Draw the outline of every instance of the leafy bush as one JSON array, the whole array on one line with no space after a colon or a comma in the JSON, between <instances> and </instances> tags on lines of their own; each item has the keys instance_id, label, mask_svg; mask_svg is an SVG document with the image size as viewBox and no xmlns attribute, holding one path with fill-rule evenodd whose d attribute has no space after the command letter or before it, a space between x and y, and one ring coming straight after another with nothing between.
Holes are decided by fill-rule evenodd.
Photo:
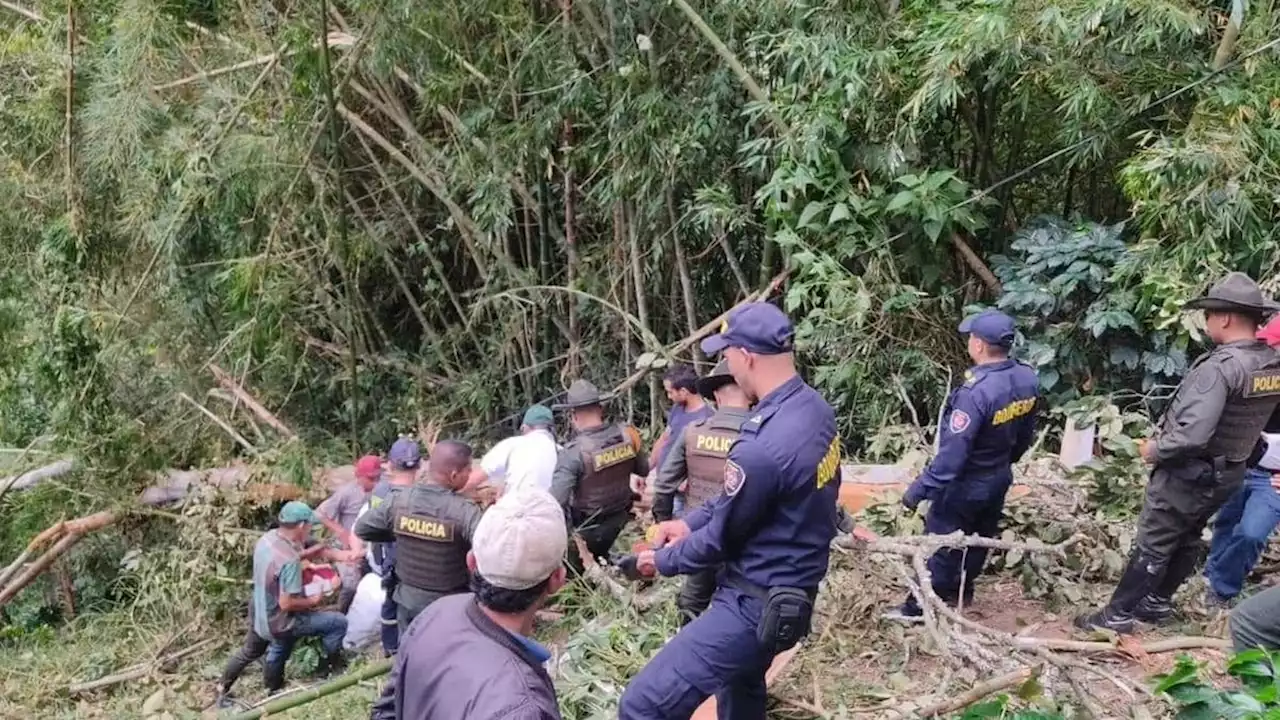
<instances>
[{"instance_id":1,"label":"leafy bush","mask_svg":"<svg viewBox=\"0 0 1280 720\"><path fill-rule=\"evenodd\" d=\"M1137 296L1129 287L1131 275L1128 271L1137 257L1123 239L1124 223L1108 225L1043 216L1032 221L1015 235L1010 254L992 259L1005 291L998 301L999 308L1021 317L1027 341L1022 357L1038 368L1042 388L1065 400L1095 391L1110 391L1140 385L1145 389L1177 379L1187 368L1187 335L1150 329L1138 310Z\"/></svg>"},{"instance_id":2,"label":"leafy bush","mask_svg":"<svg viewBox=\"0 0 1280 720\"><path fill-rule=\"evenodd\" d=\"M1205 720L1249 718L1273 718L1280 714L1280 652L1270 652L1254 648L1235 655L1227 664L1226 673L1241 683L1239 688L1219 689L1203 677L1205 665L1186 656L1181 656L1172 672L1156 677L1155 692L1169 696L1177 706L1177 717L1181 720Z\"/></svg>"}]
</instances>

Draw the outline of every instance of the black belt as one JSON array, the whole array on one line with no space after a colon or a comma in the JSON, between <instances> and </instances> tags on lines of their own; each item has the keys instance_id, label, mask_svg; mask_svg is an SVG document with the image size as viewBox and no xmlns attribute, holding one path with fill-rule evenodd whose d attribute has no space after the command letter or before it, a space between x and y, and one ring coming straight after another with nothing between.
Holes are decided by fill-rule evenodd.
<instances>
[{"instance_id":1,"label":"black belt","mask_svg":"<svg viewBox=\"0 0 1280 720\"><path fill-rule=\"evenodd\" d=\"M768 600L769 589L744 578L739 574L724 574L721 579L721 584L731 587L762 601ZM817 588L803 588L804 592L808 594L811 600L816 600Z\"/></svg>"}]
</instances>

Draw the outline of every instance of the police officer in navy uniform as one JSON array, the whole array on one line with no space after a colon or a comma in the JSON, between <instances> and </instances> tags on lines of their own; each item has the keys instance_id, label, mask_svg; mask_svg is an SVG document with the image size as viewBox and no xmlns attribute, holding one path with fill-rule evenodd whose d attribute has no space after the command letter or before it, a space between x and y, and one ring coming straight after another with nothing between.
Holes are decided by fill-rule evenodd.
<instances>
[{"instance_id":1,"label":"police officer in navy uniform","mask_svg":"<svg viewBox=\"0 0 1280 720\"><path fill-rule=\"evenodd\" d=\"M1034 369L1007 356L1016 336L1014 320L1002 312L989 310L963 320L958 330L968 335L968 354L976 365L966 372L965 381L947 400L937 456L904 494L903 505L914 510L923 499L932 501L924 524L927 533L948 534L958 530L986 537L996 537L1007 491L1012 481L1012 466L1030 447L1035 431L1039 384ZM928 562L934 592L948 603L971 602L977 577L981 573L987 552L986 548L940 549ZM903 605L887 614L890 619L915 619L923 614L913 595Z\"/></svg>"},{"instance_id":2,"label":"police officer in navy uniform","mask_svg":"<svg viewBox=\"0 0 1280 720\"><path fill-rule=\"evenodd\" d=\"M639 434L635 429L622 424L605 422L603 405L613 396L601 393L590 381L579 379L570 385L565 402L554 406L554 410L569 411L576 436L559 451L550 492L567 510L571 525L596 558L607 559L612 545L631 517L634 489L633 474L643 478L649 471L648 457L641 446ZM572 546L569 553L570 567L582 571L579 555Z\"/></svg>"},{"instance_id":3,"label":"police officer in navy uniform","mask_svg":"<svg viewBox=\"0 0 1280 720\"><path fill-rule=\"evenodd\" d=\"M381 543L394 541L396 545L393 566L396 582L394 596L399 633L402 637L413 618L432 602L447 595L468 591L470 577L466 562L473 534L482 514L480 508L458 493L466 484L470 474L472 451L465 443L450 440L437 443L429 461L426 481L392 493L389 500L373 507L356 521L355 534L363 540Z\"/></svg>"},{"instance_id":4,"label":"police officer in navy uniform","mask_svg":"<svg viewBox=\"0 0 1280 720\"><path fill-rule=\"evenodd\" d=\"M659 523L671 520L674 514L674 500L683 483L686 493L686 510L690 511L719 496L722 492L724 472L730 448L740 435L741 426L751 415L751 402L745 391L736 384L725 360L721 359L707 375L697 380L696 389L701 396L717 404L713 416L691 422L675 437L654 482L653 517ZM706 609L716 588L719 567L686 575L677 602L682 626L691 621Z\"/></svg>"},{"instance_id":5,"label":"police officer in navy uniform","mask_svg":"<svg viewBox=\"0 0 1280 720\"><path fill-rule=\"evenodd\" d=\"M737 384L758 402L730 450L724 471L722 494L679 519L659 524L653 541L659 550L641 552L635 562L640 573L670 576L696 573L724 564L724 571L708 611L681 629L630 683L620 700L620 720L664 720L689 717L707 696L716 695L719 719L762 720L766 717L765 673L775 655L791 647L808 632L818 585L827 574L830 544L836 533L836 506L840 477L840 445L833 408L798 376L794 365L792 324L780 310L766 303L750 303L732 311L718 334L704 340L702 350L711 356L721 352Z\"/></svg>"},{"instance_id":6,"label":"police officer in navy uniform","mask_svg":"<svg viewBox=\"0 0 1280 720\"><path fill-rule=\"evenodd\" d=\"M1239 489L1256 442L1280 403L1280 361L1275 350L1256 337L1258 326L1280 307L1264 296L1256 282L1242 273L1232 272L1205 296L1186 303L1185 310L1204 310L1206 334L1217 346L1193 362L1161 419L1155 437L1143 444L1142 458L1153 466L1129 562L1106 608L1077 618L1075 624L1082 629L1106 628L1123 634L1134 631L1135 621L1161 623L1173 617L1172 595L1194 571L1204 555L1203 530L1209 519Z\"/></svg>"}]
</instances>

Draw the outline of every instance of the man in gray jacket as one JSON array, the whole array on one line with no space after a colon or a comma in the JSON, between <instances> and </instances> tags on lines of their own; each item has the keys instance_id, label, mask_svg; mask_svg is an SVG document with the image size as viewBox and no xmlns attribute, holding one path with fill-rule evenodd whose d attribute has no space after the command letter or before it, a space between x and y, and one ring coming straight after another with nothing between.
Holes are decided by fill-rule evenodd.
<instances>
[{"instance_id":1,"label":"man in gray jacket","mask_svg":"<svg viewBox=\"0 0 1280 720\"><path fill-rule=\"evenodd\" d=\"M467 560L473 593L447 596L433 602L412 622L402 639L391 676L373 710L370 720L561 720L552 682L543 665L550 657L549 651L530 638L536 611L564 585L566 573L562 563L567 544L563 512L559 503L548 493L536 488L520 488L498 500L483 516L475 530Z\"/></svg>"}]
</instances>

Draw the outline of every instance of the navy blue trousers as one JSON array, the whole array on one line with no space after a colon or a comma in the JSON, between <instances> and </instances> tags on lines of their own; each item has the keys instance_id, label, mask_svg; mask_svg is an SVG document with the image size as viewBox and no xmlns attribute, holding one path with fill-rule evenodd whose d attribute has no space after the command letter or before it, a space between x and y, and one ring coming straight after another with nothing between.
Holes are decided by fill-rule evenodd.
<instances>
[{"instance_id":1,"label":"navy blue trousers","mask_svg":"<svg viewBox=\"0 0 1280 720\"><path fill-rule=\"evenodd\" d=\"M715 695L719 720L765 720L767 699L765 675L773 656L761 648L756 634L763 602L734 588L719 587L707 611L680 630L630 682L620 701L618 720L687 720L707 697Z\"/></svg>"},{"instance_id":2,"label":"navy blue trousers","mask_svg":"<svg viewBox=\"0 0 1280 720\"><path fill-rule=\"evenodd\" d=\"M975 534L985 537L997 537L1008 485L986 493L954 484L936 501L932 503L925 519L925 531L930 534L946 535L959 530L967 534ZM935 593L946 602L955 604L963 596L966 603L972 600L976 579L981 574L988 552L985 548L949 549L944 548L936 552L927 563Z\"/></svg>"}]
</instances>

